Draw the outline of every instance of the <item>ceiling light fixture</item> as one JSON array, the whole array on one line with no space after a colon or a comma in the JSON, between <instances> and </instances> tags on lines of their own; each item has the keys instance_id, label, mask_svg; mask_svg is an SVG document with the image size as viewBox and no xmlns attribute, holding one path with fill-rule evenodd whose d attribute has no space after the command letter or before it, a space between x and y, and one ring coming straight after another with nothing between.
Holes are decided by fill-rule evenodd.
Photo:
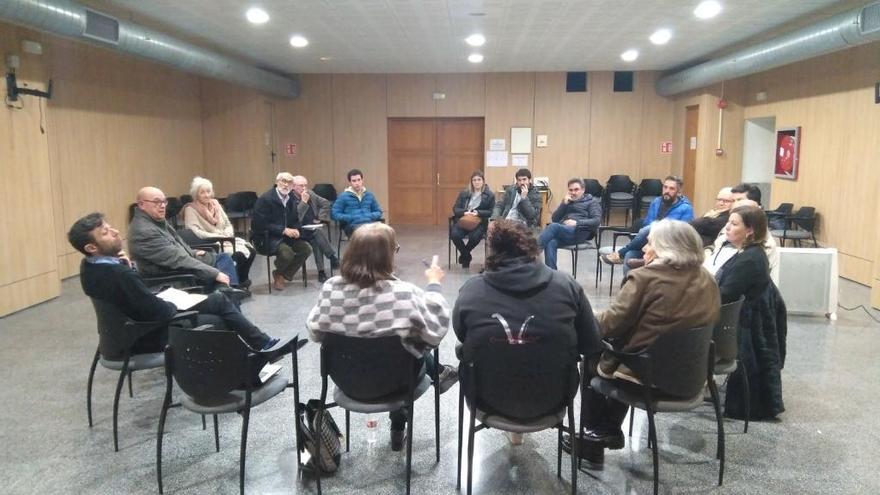
<instances>
[{"instance_id":1,"label":"ceiling light fixture","mask_svg":"<svg viewBox=\"0 0 880 495\"><path fill-rule=\"evenodd\" d=\"M260 8L256 7L252 7L246 11L246 16L247 20L253 24L263 24L267 22L270 18L267 12Z\"/></svg>"},{"instance_id":2,"label":"ceiling light fixture","mask_svg":"<svg viewBox=\"0 0 880 495\"><path fill-rule=\"evenodd\" d=\"M649 38L652 43L656 45L665 45L671 38L672 34L669 29L659 29L652 34Z\"/></svg>"},{"instance_id":3,"label":"ceiling light fixture","mask_svg":"<svg viewBox=\"0 0 880 495\"><path fill-rule=\"evenodd\" d=\"M331 57L327 56L322 56L318 59L321 61L328 61L332 60Z\"/></svg>"},{"instance_id":4,"label":"ceiling light fixture","mask_svg":"<svg viewBox=\"0 0 880 495\"><path fill-rule=\"evenodd\" d=\"M465 39L466 43L471 46L477 47L481 46L485 44L486 40L484 36L480 34L472 34Z\"/></svg>"},{"instance_id":5,"label":"ceiling light fixture","mask_svg":"<svg viewBox=\"0 0 880 495\"><path fill-rule=\"evenodd\" d=\"M468 56L468 61L472 63L480 63L482 62L484 58L482 54L477 53L473 53Z\"/></svg>"},{"instance_id":6,"label":"ceiling light fixture","mask_svg":"<svg viewBox=\"0 0 880 495\"><path fill-rule=\"evenodd\" d=\"M637 50L633 49L628 49L630 50L627 50L621 54L621 58L623 61L630 62L635 61L638 57L639 54Z\"/></svg>"},{"instance_id":7,"label":"ceiling light fixture","mask_svg":"<svg viewBox=\"0 0 880 495\"><path fill-rule=\"evenodd\" d=\"M308 40L304 37L300 35L293 35L290 39L290 43L292 47L299 48L303 48L309 44Z\"/></svg>"},{"instance_id":8,"label":"ceiling light fixture","mask_svg":"<svg viewBox=\"0 0 880 495\"><path fill-rule=\"evenodd\" d=\"M705 0L698 5L693 12L695 16L701 19L709 19L714 17L720 13L722 9L721 4L715 0Z\"/></svg>"}]
</instances>

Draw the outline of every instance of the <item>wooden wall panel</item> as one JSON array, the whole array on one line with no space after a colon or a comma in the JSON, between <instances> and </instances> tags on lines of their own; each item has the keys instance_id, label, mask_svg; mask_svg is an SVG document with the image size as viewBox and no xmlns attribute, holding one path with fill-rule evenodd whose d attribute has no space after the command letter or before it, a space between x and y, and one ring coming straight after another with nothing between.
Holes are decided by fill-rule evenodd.
<instances>
[{"instance_id":1,"label":"wooden wall panel","mask_svg":"<svg viewBox=\"0 0 880 495\"><path fill-rule=\"evenodd\" d=\"M388 198L387 191L387 154L386 79L384 75L362 74L333 74L332 85L333 93L332 102L335 179L334 183L340 192L347 185L345 174L349 169L358 168L364 172L366 187L374 192L381 206L387 211Z\"/></svg>"},{"instance_id":2,"label":"wooden wall panel","mask_svg":"<svg viewBox=\"0 0 880 495\"><path fill-rule=\"evenodd\" d=\"M293 156L286 155L283 149L278 150L278 170L285 170L298 175L305 175L309 180L311 185L318 183L332 183L339 187L340 179L334 167L334 147L332 97L332 75L309 74L300 77L300 96L294 99L277 101L275 109L278 140L279 146L289 143L297 144L297 154Z\"/></svg>"},{"instance_id":3,"label":"wooden wall panel","mask_svg":"<svg viewBox=\"0 0 880 495\"><path fill-rule=\"evenodd\" d=\"M485 149L489 149L489 141L494 138L502 138L506 140L506 149L510 151L510 127L533 127L534 121L535 91L535 73L491 73L486 75ZM515 169L509 166L501 168L486 168L486 181L497 190L503 186L512 183ZM534 156L529 156L530 166Z\"/></svg>"},{"instance_id":4,"label":"wooden wall panel","mask_svg":"<svg viewBox=\"0 0 880 495\"><path fill-rule=\"evenodd\" d=\"M460 73L458 74L435 74L435 91L447 94L446 98L436 102L436 117L481 117L485 115L486 109L486 74L480 73Z\"/></svg>"},{"instance_id":5,"label":"wooden wall panel","mask_svg":"<svg viewBox=\"0 0 880 495\"><path fill-rule=\"evenodd\" d=\"M435 88L435 78L433 74L388 74L387 79L387 117L433 117L435 113L435 103L433 99L433 95Z\"/></svg>"},{"instance_id":6,"label":"wooden wall panel","mask_svg":"<svg viewBox=\"0 0 880 495\"><path fill-rule=\"evenodd\" d=\"M561 199L561 193L565 188L567 181L573 177L589 177L588 159L590 144L590 93L567 93L565 89L566 83L566 72L556 73L537 73L535 91L535 121L533 135L544 134L548 135L548 147L533 148L533 175L538 176L548 176L553 189L561 192L556 199Z\"/></svg>"},{"instance_id":7,"label":"wooden wall panel","mask_svg":"<svg viewBox=\"0 0 880 495\"><path fill-rule=\"evenodd\" d=\"M660 154L660 142L672 140L673 100L658 96L654 91L654 84L658 76L658 72L638 72L636 76L644 93L642 109L640 120L640 164L639 179L652 178L662 178L670 173L672 162L672 154Z\"/></svg>"},{"instance_id":8,"label":"wooden wall panel","mask_svg":"<svg viewBox=\"0 0 880 495\"><path fill-rule=\"evenodd\" d=\"M640 178L642 106L646 91L654 94L653 85L646 84L639 72L634 76L634 92L613 92L613 72L590 72L589 77L589 90L591 94L590 150L589 161L590 175L604 184L611 174L628 174L637 183Z\"/></svg>"}]
</instances>

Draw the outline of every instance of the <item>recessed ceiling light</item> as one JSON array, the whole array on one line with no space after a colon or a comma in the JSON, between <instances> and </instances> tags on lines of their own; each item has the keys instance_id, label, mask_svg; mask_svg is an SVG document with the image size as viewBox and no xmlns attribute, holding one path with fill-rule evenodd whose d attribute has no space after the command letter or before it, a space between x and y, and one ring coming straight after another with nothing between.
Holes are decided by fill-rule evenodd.
<instances>
[{"instance_id":1,"label":"recessed ceiling light","mask_svg":"<svg viewBox=\"0 0 880 495\"><path fill-rule=\"evenodd\" d=\"M484 45L486 40L484 36L480 34L472 34L465 39L466 43L472 46L476 47Z\"/></svg>"},{"instance_id":2,"label":"recessed ceiling light","mask_svg":"<svg viewBox=\"0 0 880 495\"><path fill-rule=\"evenodd\" d=\"M318 59L321 61L330 61L331 59L331 57L327 56L323 56Z\"/></svg>"},{"instance_id":3,"label":"recessed ceiling light","mask_svg":"<svg viewBox=\"0 0 880 495\"><path fill-rule=\"evenodd\" d=\"M709 19L714 17L720 13L722 9L721 5L718 1L714 0L706 0L702 2L695 8L694 13L695 16L701 19Z\"/></svg>"},{"instance_id":4,"label":"recessed ceiling light","mask_svg":"<svg viewBox=\"0 0 880 495\"><path fill-rule=\"evenodd\" d=\"M659 29L652 34L649 38L652 43L656 45L663 45L667 43L671 38L672 34L670 30L666 29Z\"/></svg>"},{"instance_id":5,"label":"recessed ceiling light","mask_svg":"<svg viewBox=\"0 0 880 495\"><path fill-rule=\"evenodd\" d=\"M637 59L639 54L637 50L633 49L628 49L630 50L627 50L621 54L621 59L627 62L631 62L636 60Z\"/></svg>"},{"instance_id":6,"label":"recessed ceiling light","mask_svg":"<svg viewBox=\"0 0 880 495\"><path fill-rule=\"evenodd\" d=\"M468 61L472 63L480 63L482 62L484 58L482 54L477 53L473 53L468 56Z\"/></svg>"},{"instance_id":7,"label":"recessed ceiling light","mask_svg":"<svg viewBox=\"0 0 880 495\"><path fill-rule=\"evenodd\" d=\"M248 9L246 13L246 17L248 21L254 24L263 24L267 22L270 18L267 12L259 7L253 7Z\"/></svg>"},{"instance_id":8,"label":"recessed ceiling light","mask_svg":"<svg viewBox=\"0 0 880 495\"><path fill-rule=\"evenodd\" d=\"M309 44L308 40L304 37L300 35L293 35L290 39L290 43L292 47L299 48L303 48Z\"/></svg>"}]
</instances>

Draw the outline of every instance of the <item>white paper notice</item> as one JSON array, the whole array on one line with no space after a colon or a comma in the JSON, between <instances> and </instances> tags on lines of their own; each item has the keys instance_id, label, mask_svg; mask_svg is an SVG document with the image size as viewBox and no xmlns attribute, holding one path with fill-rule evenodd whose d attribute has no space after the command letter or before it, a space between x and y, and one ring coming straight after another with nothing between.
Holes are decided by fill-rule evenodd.
<instances>
[{"instance_id":1,"label":"white paper notice","mask_svg":"<svg viewBox=\"0 0 880 495\"><path fill-rule=\"evenodd\" d=\"M494 138L490 139L490 143L489 148L490 151L506 151L506 139Z\"/></svg>"},{"instance_id":2,"label":"white paper notice","mask_svg":"<svg viewBox=\"0 0 880 495\"><path fill-rule=\"evenodd\" d=\"M526 168L528 167L528 155L522 154L515 154L511 156L511 164L513 167Z\"/></svg>"},{"instance_id":3,"label":"white paper notice","mask_svg":"<svg viewBox=\"0 0 880 495\"><path fill-rule=\"evenodd\" d=\"M508 153L505 151L487 151L486 156L486 166L491 167L506 167L508 164Z\"/></svg>"}]
</instances>

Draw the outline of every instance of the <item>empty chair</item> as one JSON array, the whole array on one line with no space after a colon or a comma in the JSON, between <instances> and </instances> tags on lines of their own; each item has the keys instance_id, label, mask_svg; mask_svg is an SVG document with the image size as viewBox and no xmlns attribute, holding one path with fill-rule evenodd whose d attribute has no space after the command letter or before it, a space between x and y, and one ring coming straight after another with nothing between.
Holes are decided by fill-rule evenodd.
<instances>
[{"instance_id":1,"label":"empty chair","mask_svg":"<svg viewBox=\"0 0 880 495\"><path fill-rule=\"evenodd\" d=\"M258 198L257 193L253 191L242 191L230 194L226 199L223 205L227 216L234 226L236 226L236 232L247 232L247 220L251 215L255 204Z\"/></svg>"},{"instance_id":2,"label":"empty chair","mask_svg":"<svg viewBox=\"0 0 880 495\"><path fill-rule=\"evenodd\" d=\"M628 175L611 175L607 183L604 191L603 204L603 209L605 216L605 224L608 224L610 217L611 209L616 208L621 208L625 210L624 224L625 226L633 208L633 203L636 185Z\"/></svg>"},{"instance_id":3,"label":"empty chair","mask_svg":"<svg viewBox=\"0 0 880 495\"><path fill-rule=\"evenodd\" d=\"M713 330L713 341L715 345L715 361L713 375L725 375L729 377L739 368L743 366L738 354L738 340L739 318L741 310L745 297L741 296L738 300L721 306L720 317ZM744 392L743 396L745 403L744 434L748 432L750 404L749 400L750 396L748 374L744 369L740 374Z\"/></svg>"},{"instance_id":4,"label":"empty chair","mask_svg":"<svg viewBox=\"0 0 880 495\"><path fill-rule=\"evenodd\" d=\"M333 184L325 183L318 183L313 186L314 193L331 202L331 203L335 201L337 197L337 192L335 187Z\"/></svg>"},{"instance_id":5,"label":"empty chair","mask_svg":"<svg viewBox=\"0 0 880 495\"><path fill-rule=\"evenodd\" d=\"M770 210L766 211L769 227L771 230L784 230L787 223L786 219L792 214L794 205L791 203L782 203L774 210Z\"/></svg>"},{"instance_id":6,"label":"empty chair","mask_svg":"<svg viewBox=\"0 0 880 495\"><path fill-rule=\"evenodd\" d=\"M618 379L607 379L596 376L590 382L590 387L595 391L631 407L646 410L648 418L648 444L652 449L654 477L654 494L659 492L659 451L654 416L658 412L682 412L692 410L702 405L704 387L708 384L715 412L717 428L717 442L716 457L719 461L718 485L722 486L725 460L723 423L717 389L712 375L715 363L711 325L692 329L670 331L663 334L652 344L640 352L630 353L612 350L607 350L631 371L631 375L638 380L640 384ZM630 437L632 434L632 411L630 411Z\"/></svg>"},{"instance_id":7,"label":"empty chair","mask_svg":"<svg viewBox=\"0 0 880 495\"><path fill-rule=\"evenodd\" d=\"M790 215L785 218L786 221L783 229L770 231L772 235L781 239L781 247L784 247L787 239L794 240L799 248L802 240L812 240L814 247L818 247L814 232L815 226L815 207L804 206L798 209L796 213Z\"/></svg>"},{"instance_id":8,"label":"empty chair","mask_svg":"<svg viewBox=\"0 0 880 495\"><path fill-rule=\"evenodd\" d=\"M633 218L639 218L641 215L641 210L644 208L648 208L654 199L662 195L663 182L658 179L643 179L639 184L635 194L633 206Z\"/></svg>"},{"instance_id":9,"label":"empty chair","mask_svg":"<svg viewBox=\"0 0 880 495\"><path fill-rule=\"evenodd\" d=\"M179 225L178 218L179 214L182 210L183 204L179 198L173 197L166 197L167 202L165 217L176 229Z\"/></svg>"},{"instance_id":10,"label":"empty chair","mask_svg":"<svg viewBox=\"0 0 880 495\"><path fill-rule=\"evenodd\" d=\"M291 352L293 362L293 383L280 374L274 374L257 385L257 375L267 361L266 354L253 352L234 332L212 330L210 326L205 325L194 329L171 327L169 333L169 342L164 354L166 381L166 391L160 414L157 437L156 463L159 494L163 493L162 456L164 426L169 408L179 405L184 408L202 415L212 414L214 422L215 448L219 453L219 435L217 415L224 413L238 413L242 419L240 448L239 483L240 493L244 494L245 461L250 410L276 396L288 388L294 388L294 404L298 404L297 337L272 351L275 356ZM182 393L179 404L171 404L172 380ZM291 446L296 449L297 443L295 438Z\"/></svg>"}]
</instances>

